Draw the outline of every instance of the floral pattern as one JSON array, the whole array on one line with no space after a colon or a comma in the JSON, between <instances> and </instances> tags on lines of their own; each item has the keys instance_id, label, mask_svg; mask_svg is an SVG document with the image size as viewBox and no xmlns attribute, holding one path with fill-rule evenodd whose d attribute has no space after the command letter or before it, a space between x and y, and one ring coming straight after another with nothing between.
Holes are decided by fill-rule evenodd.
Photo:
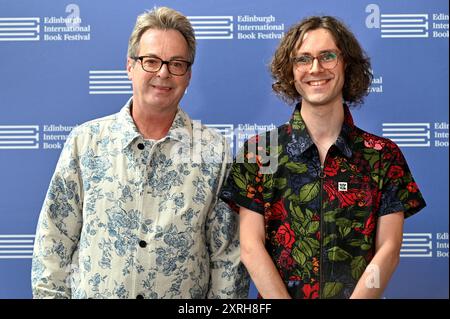
<instances>
[{"instance_id":1,"label":"floral pattern","mask_svg":"<svg viewBox=\"0 0 450 319\"><path fill-rule=\"evenodd\" d=\"M221 135L203 126L197 128L208 156L200 162L177 157L179 149L190 150L193 137L193 122L180 108L167 136L160 141L144 140L137 130L130 115L131 99L119 113L83 124L73 130L63 149L48 191L38 222L32 269L32 285L34 298L135 298L139 295L145 298L246 298L250 278L241 264L236 215L223 201L216 198L230 166L230 148Z\"/></svg>"},{"instance_id":2,"label":"floral pattern","mask_svg":"<svg viewBox=\"0 0 450 319\"><path fill-rule=\"evenodd\" d=\"M301 105L297 105L290 122L277 128L278 143L276 147L270 145L271 132L257 136L248 140L236 158L229 177L221 193L221 198L234 207L242 206L264 215L266 228L266 247L292 298L348 298L373 257L377 221L380 216L402 211L406 218L420 211L426 204L398 146L389 140L363 131L354 125L349 109L345 106L345 120L340 134L335 143L329 150L322 168L320 163L318 151L310 137L300 113ZM261 174L261 153L249 152L258 148L279 165L269 174ZM262 151L259 145L262 139L266 140Z\"/></svg>"}]
</instances>

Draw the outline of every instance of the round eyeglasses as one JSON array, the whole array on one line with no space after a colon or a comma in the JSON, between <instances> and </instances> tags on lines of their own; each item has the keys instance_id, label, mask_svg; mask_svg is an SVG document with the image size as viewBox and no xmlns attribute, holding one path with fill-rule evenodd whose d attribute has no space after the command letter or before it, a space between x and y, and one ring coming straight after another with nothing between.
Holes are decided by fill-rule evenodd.
<instances>
[{"instance_id":1,"label":"round eyeglasses","mask_svg":"<svg viewBox=\"0 0 450 319\"><path fill-rule=\"evenodd\" d=\"M326 51L321 53L317 56L313 56L306 54L295 57L292 58L292 61L296 67L302 71L309 71L311 68L315 59L317 59L320 66L324 69L329 70L335 68L338 63L340 53L332 51Z\"/></svg>"},{"instance_id":2,"label":"round eyeglasses","mask_svg":"<svg viewBox=\"0 0 450 319\"><path fill-rule=\"evenodd\" d=\"M131 57L134 61L140 60L143 70L147 72L155 73L159 71L165 63L167 65L168 71L171 75L180 76L185 75L189 69L191 67L192 63L188 61L178 59L174 59L169 61L165 61L157 57L149 56L141 56L137 57Z\"/></svg>"}]
</instances>

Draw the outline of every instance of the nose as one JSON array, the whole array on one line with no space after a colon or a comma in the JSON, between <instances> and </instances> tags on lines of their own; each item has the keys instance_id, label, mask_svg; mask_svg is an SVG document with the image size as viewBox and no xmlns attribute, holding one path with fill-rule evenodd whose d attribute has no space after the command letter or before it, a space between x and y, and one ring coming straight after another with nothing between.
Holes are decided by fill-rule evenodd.
<instances>
[{"instance_id":1,"label":"nose","mask_svg":"<svg viewBox=\"0 0 450 319\"><path fill-rule=\"evenodd\" d=\"M323 69L318 59L319 58L314 58L312 62L311 69L310 67L309 73L313 73L322 72L323 70Z\"/></svg>"},{"instance_id":2,"label":"nose","mask_svg":"<svg viewBox=\"0 0 450 319\"><path fill-rule=\"evenodd\" d=\"M167 63L163 63L161 66L160 70L157 72L157 76L158 76L162 78L166 78L170 77L170 73L168 69L168 65Z\"/></svg>"}]
</instances>

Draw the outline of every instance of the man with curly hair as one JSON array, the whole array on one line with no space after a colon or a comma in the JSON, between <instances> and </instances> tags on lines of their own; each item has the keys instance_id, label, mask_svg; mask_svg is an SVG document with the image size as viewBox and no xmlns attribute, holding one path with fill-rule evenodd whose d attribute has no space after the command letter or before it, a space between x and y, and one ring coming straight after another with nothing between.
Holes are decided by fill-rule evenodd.
<instances>
[{"instance_id":1,"label":"man with curly hair","mask_svg":"<svg viewBox=\"0 0 450 319\"><path fill-rule=\"evenodd\" d=\"M338 19L328 16L313 16L305 19L291 28L282 39L271 64L271 71L274 79L273 90L285 101L296 105L290 122L270 132L248 140L236 159L229 177L220 196L234 207L239 207L240 219L241 259L249 271L261 298L380 298L399 261L404 219L416 213L426 205L398 146L391 141L366 132L354 125L349 107L362 103L372 79L369 59L350 30ZM275 162L277 167L268 169ZM277 143L271 143L274 135Z\"/></svg>"}]
</instances>

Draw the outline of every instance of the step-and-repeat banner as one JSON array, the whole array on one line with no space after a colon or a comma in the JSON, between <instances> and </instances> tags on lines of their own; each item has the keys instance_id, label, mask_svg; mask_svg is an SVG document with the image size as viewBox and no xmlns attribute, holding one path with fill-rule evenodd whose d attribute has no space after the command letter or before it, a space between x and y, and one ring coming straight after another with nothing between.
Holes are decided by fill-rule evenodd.
<instances>
[{"instance_id":1,"label":"step-and-repeat banner","mask_svg":"<svg viewBox=\"0 0 450 319\"><path fill-rule=\"evenodd\" d=\"M392 139L400 146L428 204L427 208L405 222L400 264L384 294L385 298L449 298L448 232L449 195L449 4L447 0L347 0L343 1L255 0L242 1L232 0L111 1L69 0L0 0L0 298L31 298L30 278L31 258L37 220L44 197L65 139L73 127L91 119L117 112L131 95L132 89L125 70L128 39L138 14L155 6L169 6L187 15L195 28L198 46L191 83L181 105L192 117L218 130L228 138L236 151L253 132L273 128L287 121L293 111L272 93L268 65L281 38L291 25L309 15L332 15L341 18L353 31L371 58L374 78L365 105L353 111L356 124L367 131ZM252 286L249 297L254 298L256 293Z\"/></svg>"}]
</instances>

